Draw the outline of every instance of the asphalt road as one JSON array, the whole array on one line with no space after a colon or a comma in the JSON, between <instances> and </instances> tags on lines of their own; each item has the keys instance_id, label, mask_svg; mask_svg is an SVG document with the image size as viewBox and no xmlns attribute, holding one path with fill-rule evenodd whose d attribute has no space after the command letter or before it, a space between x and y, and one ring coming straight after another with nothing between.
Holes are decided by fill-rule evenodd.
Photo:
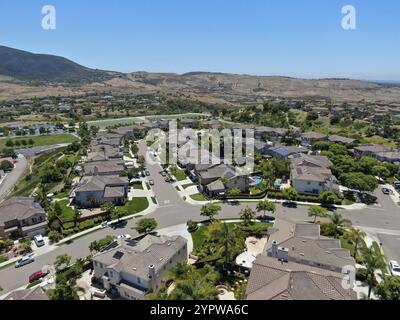
<instances>
[{"instance_id":1,"label":"asphalt road","mask_svg":"<svg viewBox=\"0 0 400 320\"><path fill-rule=\"evenodd\" d=\"M355 226L363 228L376 235L382 242L384 251L388 258L400 260L399 246L400 242L400 210L388 196L383 195L380 189L376 192L379 204L363 210L339 210L342 215L352 221ZM68 254L75 259L88 256L90 243L110 235L130 234L134 236L136 231L132 230L136 223L136 219L131 219L124 228L114 230L110 228L103 229L75 240L70 244L63 245L52 251L36 258L35 262L19 269L11 267L0 270L0 285L3 289L2 294L27 284L29 275L36 271L41 269L44 265L53 264L56 257L62 254ZM200 215L201 205L192 205L182 200L172 185L165 182L163 177L159 174L161 167L157 164L147 164L147 168L150 172L150 178L156 183L153 187L159 206L155 211L147 216L155 218L158 224L158 229L185 223L189 220L205 220ZM295 222L311 221L307 214L308 206L299 206L295 208L287 208L277 204L276 217L282 218ZM222 204L222 208L219 218L237 218L241 209L247 206L255 209L256 203L248 203L238 205ZM142 142L139 149L142 154L147 148Z\"/></svg>"},{"instance_id":2,"label":"asphalt road","mask_svg":"<svg viewBox=\"0 0 400 320\"><path fill-rule=\"evenodd\" d=\"M25 171L28 167L28 163L25 157L21 157L17 158L17 162L15 165L14 169L9 173L7 175L4 179L0 185L0 201L10 192L19 180L24 173Z\"/></svg>"}]
</instances>

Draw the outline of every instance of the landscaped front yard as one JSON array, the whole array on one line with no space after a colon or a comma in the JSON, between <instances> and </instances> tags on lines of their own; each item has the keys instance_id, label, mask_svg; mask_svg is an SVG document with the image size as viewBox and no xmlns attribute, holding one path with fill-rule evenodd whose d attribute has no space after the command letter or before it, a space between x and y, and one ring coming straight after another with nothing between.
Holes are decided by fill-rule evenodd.
<instances>
[{"instance_id":1,"label":"landscaped front yard","mask_svg":"<svg viewBox=\"0 0 400 320\"><path fill-rule=\"evenodd\" d=\"M123 206L122 207L118 207L119 210L123 211L125 215L129 215L141 212L148 208L149 204L149 203L146 197L137 197L139 198L134 198L130 201L129 201Z\"/></svg>"},{"instance_id":2,"label":"landscaped front yard","mask_svg":"<svg viewBox=\"0 0 400 320\"><path fill-rule=\"evenodd\" d=\"M190 195L190 198L196 201L204 201L208 200L204 197L204 195L199 193L197 194Z\"/></svg>"},{"instance_id":3,"label":"landscaped front yard","mask_svg":"<svg viewBox=\"0 0 400 320\"><path fill-rule=\"evenodd\" d=\"M57 202L60 204L62 211L60 218L65 221L68 220L72 220L74 217L74 209L70 207L67 206L69 202L69 200L62 200Z\"/></svg>"},{"instance_id":4,"label":"landscaped front yard","mask_svg":"<svg viewBox=\"0 0 400 320\"><path fill-rule=\"evenodd\" d=\"M135 182L130 185L134 188L133 189L143 190L143 186L142 182Z\"/></svg>"},{"instance_id":5,"label":"landscaped front yard","mask_svg":"<svg viewBox=\"0 0 400 320\"><path fill-rule=\"evenodd\" d=\"M177 180L177 181L181 181L186 179L187 177L184 171L180 169L177 168L175 173L174 175Z\"/></svg>"}]
</instances>

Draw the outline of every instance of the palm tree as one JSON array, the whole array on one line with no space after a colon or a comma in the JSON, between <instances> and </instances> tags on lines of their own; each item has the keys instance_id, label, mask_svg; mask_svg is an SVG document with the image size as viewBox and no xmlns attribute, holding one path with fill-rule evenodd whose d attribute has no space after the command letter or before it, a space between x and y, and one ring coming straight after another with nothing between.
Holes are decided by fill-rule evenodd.
<instances>
[{"instance_id":1,"label":"palm tree","mask_svg":"<svg viewBox=\"0 0 400 320\"><path fill-rule=\"evenodd\" d=\"M338 235L342 234L344 228L345 228L352 225L351 224L350 220L346 219L343 218L342 215L336 212L331 216L331 223L333 232L335 239Z\"/></svg>"},{"instance_id":2,"label":"palm tree","mask_svg":"<svg viewBox=\"0 0 400 320\"><path fill-rule=\"evenodd\" d=\"M366 268L366 270L367 278L369 282L368 299L370 299L371 294L374 283L374 279L375 273L376 271L385 267L386 267L383 256L378 252L375 250L373 246L369 247L371 248L364 248L363 251L364 264Z\"/></svg>"},{"instance_id":3,"label":"palm tree","mask_svg":"<svg viewBox=\"0 0 400 320\"><path fill-rule=\"evenodd\" d=\"M366 235L366 233L358 229L352 228L349 233L350 238L352 239L355 245L354 248L354 258L356 259L358 248L359 241L363 239Z\"/></svg>"},{"instance_id":4,"label":"palm tree","mask_svg":"<svg viewBox=\"0 0 400 320\"><path fill-rule=\"evenodd\" d=\"M224 259L224 268L226 271L228 266L232 261L233 258L234 260L233 254L232 256L233 249L239 245L240 235L240 231L236 225L233 230L229 229L228 224L226 223L222 223L219 231L219 235L218 237L220 249L222 251L222 255Z\"/></svg>"},{"instance_id":5,"label":"palm tree","mask_svg":"<svg viewBox=\"0 0 400 320\"><path fill-rule=\"evenodd\" d=\"M258 212L263 211L263 215L265 218L266 212L266 211L270 212L273 214L275 213L276 209L276 208L275 204L266 200L263 200L258 202L256 209Z\"/></svg>"}]
</instances>

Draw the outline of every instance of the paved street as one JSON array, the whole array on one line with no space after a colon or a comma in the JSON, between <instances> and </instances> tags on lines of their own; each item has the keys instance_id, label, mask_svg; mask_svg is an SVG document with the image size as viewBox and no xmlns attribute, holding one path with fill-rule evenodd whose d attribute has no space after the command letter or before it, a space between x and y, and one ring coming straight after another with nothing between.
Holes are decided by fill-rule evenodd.
<instances>
[{"instance_id":1,"label":"paved street","mask_svg":"<svg viewBox=\"0 0 400 320\"><path fill-rule=\"evenodd\" d=\"M383 249L389 259L395 259L400 260L399 246L400 242L400 210L392 200L378 189L376 195L380 204L361 210L338 210L342 215L351 220L353 224L375 234L383 244ZM62 245L55 250L44 255L37 257L35 262L20 269L11 267L0 270L0 287L4 288L0 295L25 285L30 274L40 269L47 264L52 264L58 255L66 253L75 258L89 256L89 244L93 241L101 239L108 235L116 235L128 233L134 236L136 232L132 229L135 225L137 219L131 219L123 229L115 230L109 228L100 230L75 240L70 244ZM160 206L146 217L154 217L158 223L158 228L165 228L186 223L189 219L201 221L205 219L200 214L201 205L193 205L186 202L180 197L174 187L170 184L165 182L163 177L159 173L161 167L157 164L148 164L147 168L150 172L150 177L155 183L153 189ZM296 222L310 221L307 212L308 206L299 206L294 209L277 205L276 216L282 218ZM237 218L241 209L247 206L255 208L256 202L245 202L238 205L223 204L219 218ZM146 145L142 142L139 147L141 155L147 149Z\"/></svg>"},{"instance_id":2,"label":"paved street","mask_svg":"<svg viewBox=\"0 0 400 320\"><path fill-rule=\"evenodd\" d=\"M17 161L15 165L15 168L5 177L0 185L0 201L10 192L24 173L25 171L28 167L28 163L25 157L21 157L17 158Z\"/></svg>"}]
</instances>

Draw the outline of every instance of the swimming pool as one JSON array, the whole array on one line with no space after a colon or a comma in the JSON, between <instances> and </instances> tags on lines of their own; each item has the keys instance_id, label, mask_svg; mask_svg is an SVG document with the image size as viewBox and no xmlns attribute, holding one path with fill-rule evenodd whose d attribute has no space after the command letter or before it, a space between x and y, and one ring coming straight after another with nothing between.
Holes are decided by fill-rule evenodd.
<instances>
[{"instance_id":1,"label":"swimming pool","mask_svg":"<svg viewBox=\"0 0 400 320\"><path fill-rule=\"evenodd\" d=\"M260 177L251 177L250 180L250 184L249 182L250 187L253 187L259 185L261 182L262 184L263 179Z\"/></svg>"}]
</instances>

